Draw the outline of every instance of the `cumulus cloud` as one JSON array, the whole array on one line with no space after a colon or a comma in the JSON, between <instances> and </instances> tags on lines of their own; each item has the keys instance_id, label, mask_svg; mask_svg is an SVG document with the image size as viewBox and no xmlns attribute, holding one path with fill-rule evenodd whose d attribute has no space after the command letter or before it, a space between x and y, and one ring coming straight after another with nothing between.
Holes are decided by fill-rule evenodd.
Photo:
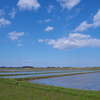
<instances>
[{"instance_id":1,"label":"cumulus cloud","mask_svg":"<svg viewBox=\"0 0 100 100\"><path fill-rule=\"evenodd\" d=\"M93 23L89 24L85 21L84 21L72 32L80 32L86 30L88 29L86 28L92 27L97 28L95 27L100 27L100 8L97 13L94 17L93 19Z\"/></svg>"},{"instance_id":2,"label":"cumulus cloud","mask_svg":"<svg viewBox=\"0 0 100 100\"><path fill-rule=\"evenodd\" d=\"M54 29L53 27L48 26L47 29L46 27L44 31L50 31Z\"/></svg>"},{"instance_id":3,"label":"cumulus cloud","mask_svg":"<svg viewBox=\"0 0 100 100\"><path fill-rule=\"evenodd\" d=\"M8 37L12 40L18 40L18 36L19 37L24 35L24 32L18 32L15 31L8 33Z\"/></svg>"},{"instance_id":4,"label":"cumulus cloud","mask_svg":"<svg viewBox=\"0 0 100 100\"><path fill-rule=\"evenodd\" d=\"M73 31L76 32L80 32L86 30L88 30L86 29L90 27L94 25L92 24L88 24L86 23L88 22L84 21Z\"/></svg>"},{"instance_id":5,"label":"cumulus cloud","mask_svg":"<svg viewBox=\"0 0 100 100\"><path fill-rule=\"evenodd\" d=\"M56 1L61 3L60 4L64 10L66 7L69 11L70 10L80 2L82 0L58 0Z\"/></svg>"},{"instance_id":6,"label":"cumulus cloud","mask_svg":"<svg viewBox=\"0 0 100 100\"><path fill-rule=\"evenodd\" d=\"M4 15L6 13L4 11L0 9L0 16Z\"/></svg>"},{"instance_id":7,"label":"cumulus cloud","mask_svg":"<svg viewBox=\"0 0 100 100\"><path fill-rule=\"evenodd\" d=\"M48 45L53 45L53 48L56 48L62 50L66 50L78 48L87 47L100 47L100 39L94 38L94 39L89 35L82 34L78 33L73 33L75 34L69 34L69 36L67 37L61 38L57 40L55 40L51 39L47 41Z\"/></svg>"},{"instance_id":8,"label":"cumulus cloud","mask_svg":"<svg viewBox=\"0 0 100 100\"><path fill-rule=\"evenodd\" d=\"M0 21L0 27L3 26L11 24L10 21L6 20L5 18L1 18Z\"/></svg>"},{"instance_id":9,"label":"cumulus cloud","mask_svg":"<svg viewBox=\"0 0 100 100\"><path fill-rule=\"evenodd\" d=\"M53 5L49 5L47 9L48 13L51 13L52 9L53 11L54 6Z\"/></svg>"},{"instance_id":10,"label":"cumulus cloud","mask_svg":"<svg viewBox=\"0 0 100 100\"><path fill-rule=\"evenodd\" d=\"M94 17L93 22L94 27L99 27L100 25L100 8L97 13Z\"/></svg>"},{"instance_id":11,"label":"cumulus cloud","mask_svg":"<svg viewBox=\"0 0 100 100\"><path fill-rule=\"evenodd\" d=\"M44 42L44 40L43 39L39 39L38 42Z\"/></svg>"},{"instance_id":12,"label":"cumulus cloud","mask_svg":"<svg viewBox=\"0 0 100 100\"><path fill-rule=\"evenodd\" d=\"M23 44L20 44L20 43L15 46L23 46Z\"/></svg>"},{"instance_id":13,"label":"cumulus cloud","mask_svg":"<svg viewBox=\"0 0 100 100\"><path fill-rule=\"evenodd\" d=\"M46 19L45 22L50 22L52 20L50 19Z\"/></svg>"},{"instance_id":14,"label":"cumulus cloud","mask_svg":"<svg viewBox=\"0 0 100 100\"><path fill-rule=\"evenodd\" d=\"M37 0L19 0L18 4L16 5L19 6L20 9L23 10L28 10L26 9L31 10L33 9L34 10L38 10L40 6L40 5Z\"/></svg>"},{"instance_id":15,"label":"cumulus cloud","mask_svg":"<svg viewBox=\"0 0 100 100\"><path fill-rule=\"evenodd\" d=\"M15 8L14 8L11 10L13 11L8 14L12 17L10 18L14 18L16 13Z\"/></svg>"}]
</instances>

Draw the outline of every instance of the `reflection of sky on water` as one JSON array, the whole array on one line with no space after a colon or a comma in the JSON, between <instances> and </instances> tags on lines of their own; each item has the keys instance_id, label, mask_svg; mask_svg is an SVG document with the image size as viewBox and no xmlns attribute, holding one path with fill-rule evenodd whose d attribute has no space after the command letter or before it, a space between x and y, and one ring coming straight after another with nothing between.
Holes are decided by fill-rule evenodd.
<instances>
[{"instance_id":1,"label":"reflection of sky on water","mask_svg":"<svg viewBox=\"0 0 100 100\"><path fill-rule=\"evenodd\" d=\"M24 75L12 76L0 76L3 78L20 78L33 77L46 76L56 75L67 74L78 73L80 72L69 72L65 73L54 73L44 74L40 74L28 75Z\"/></svg>"},{"instance_id":2,"label":"reflection of sky on water","mask_svg":"<svg viewBox=\"0 0 100 100\"><path fill-rule=\"evenodd\" d=\"M0 76L0 78L22 78L33 77L46 76L56 75L69 74L79 73L88 72L94 72L92 71L82 71L74 72L76 71L71 72L67 72L55 73L52 71L52 73L48 73L44 74L39 72L39 74L28 75L24 75L12 76Z\"/></svg>"},{"instance_id":3,"label":"reflection of sky on water","mask_svg":"<svg viewBox=\"0 0 100 100\"><path fill-rule=\"evenodd\" d=\"M57 73L57 72L61 73L65 73L74 72L72 73L76 72L80 73L81 72L87 72L100 71L100 70L53 70L47 71L49 70L41 71L31 71L27 70L26 72L21 71L23 72L0 72L0 75L15 74L36 74L40 73L38 74L42 73L40 74L45 73ZM6 69L6 71L7 71L7 70ZM14 71L15 71L15 70L14 69Z\"/></svg>"},{"instance_id":4,"label":"reflection of sky on water","mask_svg":"<svg viewBox=\"0 0 100 100\"><path fill-rule=\"evenodd\" d=\"M38 71L30 71L28 70L26 72L0 72L0 75L3 75L4 74L6 75L6 74L31 74L31 73L48 73L48 72L51 72L52 73L52 72L75 72L75 71L79 71L79 70L55 70L55 71L53 70L48 71L47 69L46 71L39 71L39 70ZM7 70L6 70L7 71ZM81 71L81 70L80 71Z\"/></svg>"},{"instance_id":5,"label":"reflection of sky on water","mask_svg":"<svg viewBox=\"0 0 100 100\"><path fill-rule=\"evenodd\" d=\"M28 82L41 84L50 85L57 86L71 88L82 89L87 90L100 91L100 72L96 73L92 73L86 74L75 75L69 76L56 77L52 78L38 79L31 81Z\"/></svg>"}]
</instances>

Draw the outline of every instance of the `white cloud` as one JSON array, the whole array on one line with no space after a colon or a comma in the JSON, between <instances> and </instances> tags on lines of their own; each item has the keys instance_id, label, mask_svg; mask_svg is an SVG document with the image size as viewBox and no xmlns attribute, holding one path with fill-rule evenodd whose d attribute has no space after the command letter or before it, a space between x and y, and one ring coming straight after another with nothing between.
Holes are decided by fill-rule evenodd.
<instances>
[{"instance_id":1,"label":"white cloud","mask_svg":"<svg viewBox=\"0 0 100 100\"><path fill-rule=\"evenodd\" d=\"M52 19L49 19L45 20L45 22L50 22L51 20Z\"/></svg>"},{"instance_id":2,"label":"white cloud","mask_svg":"<svg viewBox=\"0 0 100 100\"><path fill-rule=\"evenodd\" d=\"M94 28L99 27L100 27L100 9L99 9L96 15L95 15L93 19L93 23L91 24L89 24L85 21L84 21L72 32L80 32L86 30L88 29L86 28L92 27L96 27Z\"/></svg>"},{"instance_id":3,"label":"white cloud","mask_svg":"<svg viewBox=\"0 0 100 100\"><path fill-rule=\"evenodd\" d=\"M54 6L53 5L49 5L47 9L48 13L51 13L52 9L53 11Z\"/></svg>"},{"instance_id":4,"label":"white cloud","mask_svg":"<svg viewBox=\"0 0 100 100\"><path fill-rule=\"evenodd\" d=\"M44 42L44 40L43 39L39 39L38 42Z\"/></svg>"},{"instance_id":5,"label":"white cloud","mask_svg":"<svg viewBox=\"0 0 100 100\"><path fill-rule=\"evenodd\" d=\"M12 17L10 18L14 18L16 13L15 8L13 8L11 13L8 14Z\"/></svg>"},{"instance_id":6,"label":"white cloud","mask_svg":"<svg viewBox=\"0 0 100 100\"><path fill-rule=\"evenodd\" d=\"M0 16L4 15L6 13L4 11L0 9Z\"/></svg>"},{"instance_id":7,"label":"white cloud","mask_svg":"<svg viewBox=\"0 0 100 100\"><path fill-rule=\"evenodd\" d=\"M42 20L38 20L37 23L42 24Z\"/></svg>"},{"instance_id":8,"label":"white cloud","mask_svg":"<svg viewBox=\"0 0 100 100\"><path fill-rule=\"evenodd\" d=\"M50 31L54 29L53 27L48 26L47 29L46 27L44 31Z\"/></svg>"},{"instance_id":9,"label":"white cloud","mask_svg":"<svg viewBox=\"0 0 100 100\"><path fill-rule=\"evenodd\" d=\"M28 10L26 9L31 10L33 9L34 10L38 10L40 6L40 5L37 0L19 0L18 4L16 5L19 6L20 9L23 10Z\"/></svg>"},{"instance_id":10,"label":"white cloud","mask_svg":"<svg viewBox=\"0 0 100 100\"><path fill-rule=\"evenodd\" d=\"M59 4L64 8L62 9L68 8L66 9L70 10L80 2L82 0L58 0L56 1L61 3Z\"/></svg>"},{"instance_id":11,"label":"white cloud","mask_svg":"<svg viewBox=\"0 0 100 100\"><path fill-rule=\"evenodd\" d=\"M75 38L79 39L86 38L84 39L89 38L90 38L90 35L88 35L77 33L73 33L75 34L69 34L70 39L77 39Z\"/></svg>"},{"instance_id":12,"label":"white cloud","mask_svg":"<svg viewBox=\"0 0 100 100\"><path fill-rule=\"evenodd\" d=\"M71 18L78 16L76 15L70 15L66 17L66 20L73 19Z\"/></svg>"},{"instance_id":13,"label":"white cloud","mask_svg":"<svg viewBox=\"0 0 100 100\"><path fill-rule=\"evenodd\" d=\"M75 34L69 34L69 36L67 37L61 38L57 40L57 41L52 39L47 41L48 45L53 45L53 48L56 48L62 50L66 50L78 48L87 47L100 47L100 39L95 38L93 39L90 35L86 35L78 33L73 33Z\"/></svg>"},{"instance_id":14,"label":"white cloud","mask_svg":"<svg viewBox=\"0 0 100 100\"><path fill-rule=\"evenodd\" d=\"M36 62L33 60L23 60L23 62Z\"/></svg>"},{"instance_id":15,"label":"white cloud","mask_svg":"<svg viewBox=\"0 0 100 100\"><path fill-rule=\"evenodd\" d=\"M34 46L34 42L30 42L33 44Z\"/></svg>"},{"instance_id":16,"label":"white cloud","mask_svg":"<svg viewBox=\"0 0 100 100\"><path fill-rule=\"evenodd\" d=\"M18 42L22 42L22 40L18 40Z\"/></svg>"},{"instance_id":17,"label":"white cloud","mask_svg":"<svg viewBox=\"0 0 100 100\"><path fill-rule=\"evenodd\" d=\"M94 15L93 23L94 27L96 27L100 26L100 8L99 10L95 16Z\"/></svg>"},{"instance_id":18,"label":"white cloud","mask_svg":"<svg viewBox=\"0 0 100 100\"><path fill-rule=\"evenodd\" d=\"M82 8L78 8L74 10L74 14L66 16L66 20L72 19L72 18L76 17L79 13L81 9Z\"/></svg>"},{"instance_id":19,"label":"white cloud","mask_svg":"<svg viewBox=\"0 0 100 100\"><path fill-rule=\"evenodd\" d=\"M0 27L3 26L11 24L10 21L6 20L5 18L1 18L0 21Z\"/></svg>"},{"instance_id":20,"label":"white cloud","mask_svg":"<svg viewBox=\"0 0 100 100\"><path fill-rule=\"evenodd\" d=\"M20 43L15 46L23 46L23 44L20 44Z\"/></svg>"},{"instance_id":21,"label":"white cloud","mask_svg":"<svg viewBox=\"0 0 100 100\"><path fill-rule=\"evenodd\" d=\"M86 29L90 27L94 25L91 24L87 24L87 23L88 22L84 21L73 31L76 32L80 32L86 30L88 30Z\"/></svg>"},{"instance_id":22,"label":"white cloud","mask_svg":"<svg viewBox=\"0 0 100 100\"><path fill-rule=\"evenodd\" d=\"M12 40L18 40L19 35L20 36L23 36L24 34L24 32L18 32L14 31L9 33L8 34L9 38Z\"/></svg>"}]
</instances>

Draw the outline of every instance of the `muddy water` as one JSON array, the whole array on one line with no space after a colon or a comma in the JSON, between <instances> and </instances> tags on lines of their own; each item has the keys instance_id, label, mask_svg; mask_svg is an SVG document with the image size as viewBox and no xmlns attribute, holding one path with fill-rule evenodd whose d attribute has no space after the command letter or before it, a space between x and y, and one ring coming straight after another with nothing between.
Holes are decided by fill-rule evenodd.
<instances>
[{"instance_id":1,"label":"muddy water","mask_svg":"<svg viewBox=\"0 0 100 100\"><path fill-rule=\"evenodd\" d=\"M76 75L68 76L56 77L52 78L38 79L31 81L28 82L39 84L51 85L56 86L69 88L82 89L87 90L100 91L100 72L96 73L84 74Z\"/></svg>"}]
</instances>

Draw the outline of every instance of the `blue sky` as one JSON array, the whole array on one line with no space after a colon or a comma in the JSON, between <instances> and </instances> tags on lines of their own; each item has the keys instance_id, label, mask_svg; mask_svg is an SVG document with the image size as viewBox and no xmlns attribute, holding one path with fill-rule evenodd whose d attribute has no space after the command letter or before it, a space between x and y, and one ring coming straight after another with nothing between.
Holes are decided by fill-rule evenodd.
<instances>
[{"instance_id":1,"label":"blue sky","mask_svg":"<svg viewBox=\"0 0 100 100\"><path fill-rule=\"evenodd\" d=\"M87 67L100 66L100 0L47 0L0 0L0 66L6 66L19 67L28 65L36 67L41 67L54 66L61 67L65 66L71 67L69 66L76 67Z\"/></svg>"}]
</instances>

